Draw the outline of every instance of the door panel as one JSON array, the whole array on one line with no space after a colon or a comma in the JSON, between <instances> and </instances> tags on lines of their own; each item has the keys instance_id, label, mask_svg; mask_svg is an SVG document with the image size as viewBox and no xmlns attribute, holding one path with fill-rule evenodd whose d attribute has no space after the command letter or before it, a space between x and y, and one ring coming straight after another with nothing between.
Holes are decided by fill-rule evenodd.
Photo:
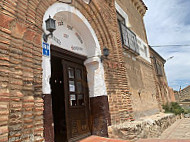
<instances>
[{"instance_id":1,"label":"door panel","mask_svg":"<svg viewBox=\"0 0 190 142\"><path fill-rule=\"evenodd\" d=\"M66 115L67 135L68 141L75 141L90 134L89 121L89 99L87 82L87 78L86 71L84 65L82 65L71 62L62 59L63 71L64 78L65 100Z\"/></svg>"},{"instance_id":2,"label":"door panel","mask_svg":"<svg viewBox=\"0 0 190 142\"><path fill-rule=\"evenodd\" d=\"M57 58L54 56L52 56L51 59L51 77L50 81L51 87L52 93L51 91L52 99L52 106L53 112L54 124L55 142L65 142L67 138L66 131L66 127L65 110L65 105L64 101L65 99L64 95L65 93L64 89L63 74L62 59L58 58Z\"/></svg>"}]
</instances>

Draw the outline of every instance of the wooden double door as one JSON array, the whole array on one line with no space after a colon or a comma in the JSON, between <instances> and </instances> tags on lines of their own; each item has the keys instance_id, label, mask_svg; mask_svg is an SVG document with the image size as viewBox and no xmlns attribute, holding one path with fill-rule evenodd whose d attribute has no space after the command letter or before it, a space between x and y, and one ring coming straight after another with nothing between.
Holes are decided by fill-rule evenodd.
<instances>
[{"instance_id":1,"label":"wooden double door","mask_svg":"<svg viewBox=\"0 0 190 142\"><path fill-rule=\"evenodd\" d=\"M56 47L51 47L51 81L50 81L52 92L52 103L54 123L54 128L55 142L59 142L76 141L85 137L91 135L89 121L89 98L87 81L87 77L86 70L83 63L86 58L82 56L77 55Z\"/></svg>"}]
</instances>

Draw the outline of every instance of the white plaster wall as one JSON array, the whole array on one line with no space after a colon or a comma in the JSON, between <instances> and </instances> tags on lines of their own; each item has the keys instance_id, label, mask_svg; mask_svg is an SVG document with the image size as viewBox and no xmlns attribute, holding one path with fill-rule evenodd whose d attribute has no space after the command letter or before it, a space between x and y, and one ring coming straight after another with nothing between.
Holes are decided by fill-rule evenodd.
<instances>
[{"instance_id":1,"label":"white plaster wall","mask_svg":"<svg viewBox=\"0 0 190 142\"><path fill-rule=\"evenodd\" d=\"M139 40L139 42L136 43L138 44L139 47L139 50L140 50L140 56L146 60L151 63L151 60L150 60L150 53L149 53L149 48L148 45L138 35L136 35L138 41ZM146 46L147 50L145 54L145 51L144 51L144 46ZM140 43L139 43L140 42ZM147 56L146 56L147 55Z\"/></svg>"},{"instance_id":2,"label":"white plaster wall","mask_svg":"<svg viewBox=\"0 0 190 142\"><path fill-rule=\"evenodd\" d=\"M50 94L51 90L50 88L50 84L51 70L50 57L42 56L42 67L43 71L42 82L42 90L43 94ZM51 40L47 40L49 41L47 43L50 45L51 44ZM43 43L43 38L42 40L42 45Z\"/></svg>"},{"instance_id":3,"label":"white plaster wall","mask_svg":"<svg viewBox=\"0 0 190 142\"><path fill-rule=\"evenodd\" d=\"M61 48L74 52L70 48L71 44L77 44L77 46L81 46L85 49L83 53L79 52L76 53L83 55L85 55L89 58L84 63L87 69L88 74L87 74L89 90L90 90L90 97L94 97L98 96L107 95L106 84L105 86L104 70L103 65L100 60L101 52L100 46L96 35L93 29L85 17L78 10L71 6L67 4L61 3L56 3L49 7L45 14L43 18L43 27L42 27L45 32L48 33L45 28L45 20L49 18L49 15L56 18L56 14L60 13L57 17L62 16L63 20L64 20L72 26L73 26L76 31L79 32L80 35L84 41L84 45L79 44L81 43L76 42L77 40L72 33L71 36L71 40L73 37L75 42L70 41L67 44L63 42L64 44L59 45L54 41L50 37L48 41L49 45L54 44ZM51 76L51 68L50 57L47 57L43 56L42 59L43 77L42 88L43 94L51 94L51 90L49 82L49 80ZM59 28L54 32L54 36L58 38L62 41L62 34L59 34L68 30L62 27L62 29Z\"/></svg>"},{"instance_id":4,"label":"white plaster wall","mask_svg":"<svg viewBox=\"0 0 190 142\"><path fill-rule=\"evenodd\" d=\"M107 91L104 89L102 88L106 88L105 83L105 81L101 78L104 78L104 74L101 72L105 69L103 69L103 65L99 62L101 62L99 57L95 57L87 59L84 63L87 69L88 74L87 78L88 76L88 80L90 95L90 97L95 97L100 96L107 95Z\"/></svg>"},{"instance_id":5,"label":"white plaster wall","mask_svg":"<svg viewBox=\"0 0 190 142\"><path fill-rule=\"evenodd\" d=\"M84 41L81 34L80 33L80 29L75 29L74 25L73 27L73 22L67 18L65 18L72 14L70 13L62 12L58 12L54 17L54 18L56 21L56 29L53 34L54 36L52 40L52 44L72 52L82 55L88 56L87 50L86 47L87 47L84 42L87 40ZM84 24L82 23L80 23L75 20L75 22L81 24L76 27L80 27ZM77 34L80 38L80 41L79 38L77 36ZM61 22L61 26L60 24Z\"/></svg>"}]
</instances>

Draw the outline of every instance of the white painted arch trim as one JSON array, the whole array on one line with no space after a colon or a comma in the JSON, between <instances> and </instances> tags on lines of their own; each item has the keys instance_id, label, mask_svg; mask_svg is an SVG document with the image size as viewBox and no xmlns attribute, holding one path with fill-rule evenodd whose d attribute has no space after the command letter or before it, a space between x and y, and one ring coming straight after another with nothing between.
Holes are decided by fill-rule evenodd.
<instances>
[{"instance_id":1,"label":"white painted arch trim","mask_svg":"<svg viewBox=\"0 0 190 142\"><path fill-rule=\"evenodd\" d=\"M81 12L72 6L69 5L64 3L55 3L49 7L45 13L44 17L43 18L43 23L42 27L45 32L48 33L46 30L45 25L45 20L49 18L49 14L52 17L54 17L56 13L63 12L69 12L76 15L81 19L88 29L92 36L95 43L96 48L92 48L95 50L94 55L87 55L88 59L84 62L85 67L86 66L88 74L87 75L88 80L89 92L90 97L104 96L107 95L106 82L105 84L104 69L103 64L102 64L100 59L101 51L100 45L98 41L98 39L93 29L87 19L83 16ZM42 90L43 94L51 94L51 89L49 81L51 76L51 67L50 58L48 57L42 56L42 65L43 73L42 86ZM51 46L51 40L48 40L48 42Z\"/></svg>"},{"instance_id":2,"label":"white painted arch trim","mask_svg":"<svg viewBox=\"0 0 190 142\"><path fill-rule=\"evenodd\" d=\"M54 4L47 9L43 18L43 23L42 27L45 32L48 33L46 30L45 21L50 17L48 16L54 17L56 13L62 12L66 11L64 12L69 12L78 16L88 28L90 31L91 35L92 35L94 40L96 44L97 51L95 56L97 56L101 54L101 50L100 45L98 41L98 39L93 29L87 19L83 16L81 12L74 7L64 3L56 3Z\"/></svg>"}]
</instances>

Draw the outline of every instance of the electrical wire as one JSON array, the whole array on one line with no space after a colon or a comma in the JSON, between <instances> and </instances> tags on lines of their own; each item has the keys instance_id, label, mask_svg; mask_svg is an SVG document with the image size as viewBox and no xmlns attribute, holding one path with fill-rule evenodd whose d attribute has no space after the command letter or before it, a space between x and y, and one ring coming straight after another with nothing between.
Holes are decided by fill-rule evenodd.
<instances>
[{"instance_id":1,"label":"electrical wire","mask_svg":"<svg viewBox=\"0 0 190 142\"><path fill-rule=\"evenodd\" d=\"M190 45L186 44L188 45L149 45L152 47L175 47L173 46L178 47L182 47L180 46L188 47L189 46L190 48Z\"/></svg>"}]
</instances>

